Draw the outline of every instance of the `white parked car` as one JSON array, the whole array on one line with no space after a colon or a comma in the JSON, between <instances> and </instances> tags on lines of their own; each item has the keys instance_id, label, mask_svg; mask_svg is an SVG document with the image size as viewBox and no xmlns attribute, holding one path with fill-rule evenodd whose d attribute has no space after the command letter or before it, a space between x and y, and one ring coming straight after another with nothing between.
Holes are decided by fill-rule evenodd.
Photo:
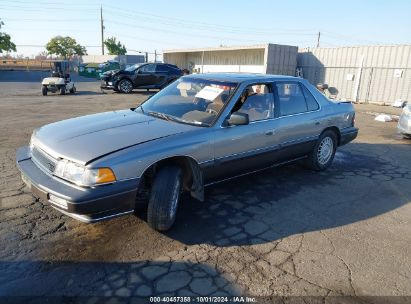
<instances>
[{"instance_id":1,"label":"white parked car","mask_svg":"<svg viewBox=\"0 0 411 304\"><path fill-rule=\"evenodd\" d=\"M399 131L404 137L411 138L411 104L409 104L404 107L398 123L398 129Z\"/></svg>"}]
</instances>

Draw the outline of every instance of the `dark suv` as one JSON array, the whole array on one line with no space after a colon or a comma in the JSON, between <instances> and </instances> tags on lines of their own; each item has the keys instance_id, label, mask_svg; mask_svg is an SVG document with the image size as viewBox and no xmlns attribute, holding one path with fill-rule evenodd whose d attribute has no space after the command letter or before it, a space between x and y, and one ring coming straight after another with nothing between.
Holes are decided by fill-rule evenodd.
<instances>
[{"instance_id":1,"label":"dark suv","mask_svg":"<svg viewBox=\"0 0 411 304\"><path fill-rule=\"evenodd\" d=\"M146 64L137 64L129 67L124 70L117 70L105 72L102 76L101 89L111 89L125 93L129 93L134 89L161 89L177 79L184 74L176 65L161 63L148 63Z\"/></svg>"}]
</instances>

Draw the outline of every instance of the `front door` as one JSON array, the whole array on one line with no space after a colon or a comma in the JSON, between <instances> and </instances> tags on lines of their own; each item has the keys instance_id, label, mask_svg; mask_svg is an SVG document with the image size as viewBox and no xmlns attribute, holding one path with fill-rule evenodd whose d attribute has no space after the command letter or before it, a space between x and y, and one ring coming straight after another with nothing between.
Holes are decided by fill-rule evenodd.
<instances>
[{"instance_id":1,"label":"front door","mask_svg":"<svg viewBox=\"0 0 411 304\"><path fill-rule=\"evenodd\" d=\"M155 84L156 80L155 71L156 64L148 64L143 66L136 71L137 73L135 79L135 87L142 87L149 86Z\"/></svg>"},{"instance_id":2,"label":"front door","mask_svg":"<svg viewBox=\"0 0 411 304\"><path fill-rule=\"evenodd\" d=\"M205 171L205 177L206 183L220 180L263 168L273 163L273 153L278 147L276 132L278 121L274 117L274 98L270 84L255 84L247 87L233 107L231 113L235 112L246 113L249 117L249 124L245 125L223 126L214 132L214 165Z\"/></svg>"}]
</instances>

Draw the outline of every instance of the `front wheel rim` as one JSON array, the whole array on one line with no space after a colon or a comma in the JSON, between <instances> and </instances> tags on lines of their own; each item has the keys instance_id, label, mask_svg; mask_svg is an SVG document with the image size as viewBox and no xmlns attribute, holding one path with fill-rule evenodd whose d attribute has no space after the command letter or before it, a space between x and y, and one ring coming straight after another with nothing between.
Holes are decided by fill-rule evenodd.
<instances>
[{"instance_id":1,"label":"front wheel rim","mask_svg":"<svg viewBox=\"0 0 411 304\"><path fill-rule=\"evenodd\" d=\"M317 158L320 165L325 165L329 162L331 158L333 153L334 145L333 141L330 137L326 137L321 140L321 141L318 148L317 154Z\"/></svg>"},{"instance_id":2,"label":"front wheel rim","mask_svg":"<svg viewBox=\"0 0 411 304\"><path fill-rule=\"evenodd\" d=\"M130 82L126 81L122 81L124 82L121 82L120 86L121 90L125 92L129 92L131 90L131 86Z\"/></svg>"}]
</instances>

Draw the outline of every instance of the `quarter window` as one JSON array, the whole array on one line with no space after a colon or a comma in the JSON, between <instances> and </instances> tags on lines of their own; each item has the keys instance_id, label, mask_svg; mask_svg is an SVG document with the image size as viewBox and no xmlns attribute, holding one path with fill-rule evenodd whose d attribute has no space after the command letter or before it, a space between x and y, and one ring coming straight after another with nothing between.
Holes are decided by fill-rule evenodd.
<instances>
[{"instance_id":1,"label":"quarter window","mask_svg":"<svg viewBox=\"0 0 411 304\"><path fill-rule=\"evenodd\" d=\"M319 106L316 100L309 90L303 85L300 86L303 88L303 92L306 100L308 111L314 111L319 109Z\"/></svg>"}]
</instances>

